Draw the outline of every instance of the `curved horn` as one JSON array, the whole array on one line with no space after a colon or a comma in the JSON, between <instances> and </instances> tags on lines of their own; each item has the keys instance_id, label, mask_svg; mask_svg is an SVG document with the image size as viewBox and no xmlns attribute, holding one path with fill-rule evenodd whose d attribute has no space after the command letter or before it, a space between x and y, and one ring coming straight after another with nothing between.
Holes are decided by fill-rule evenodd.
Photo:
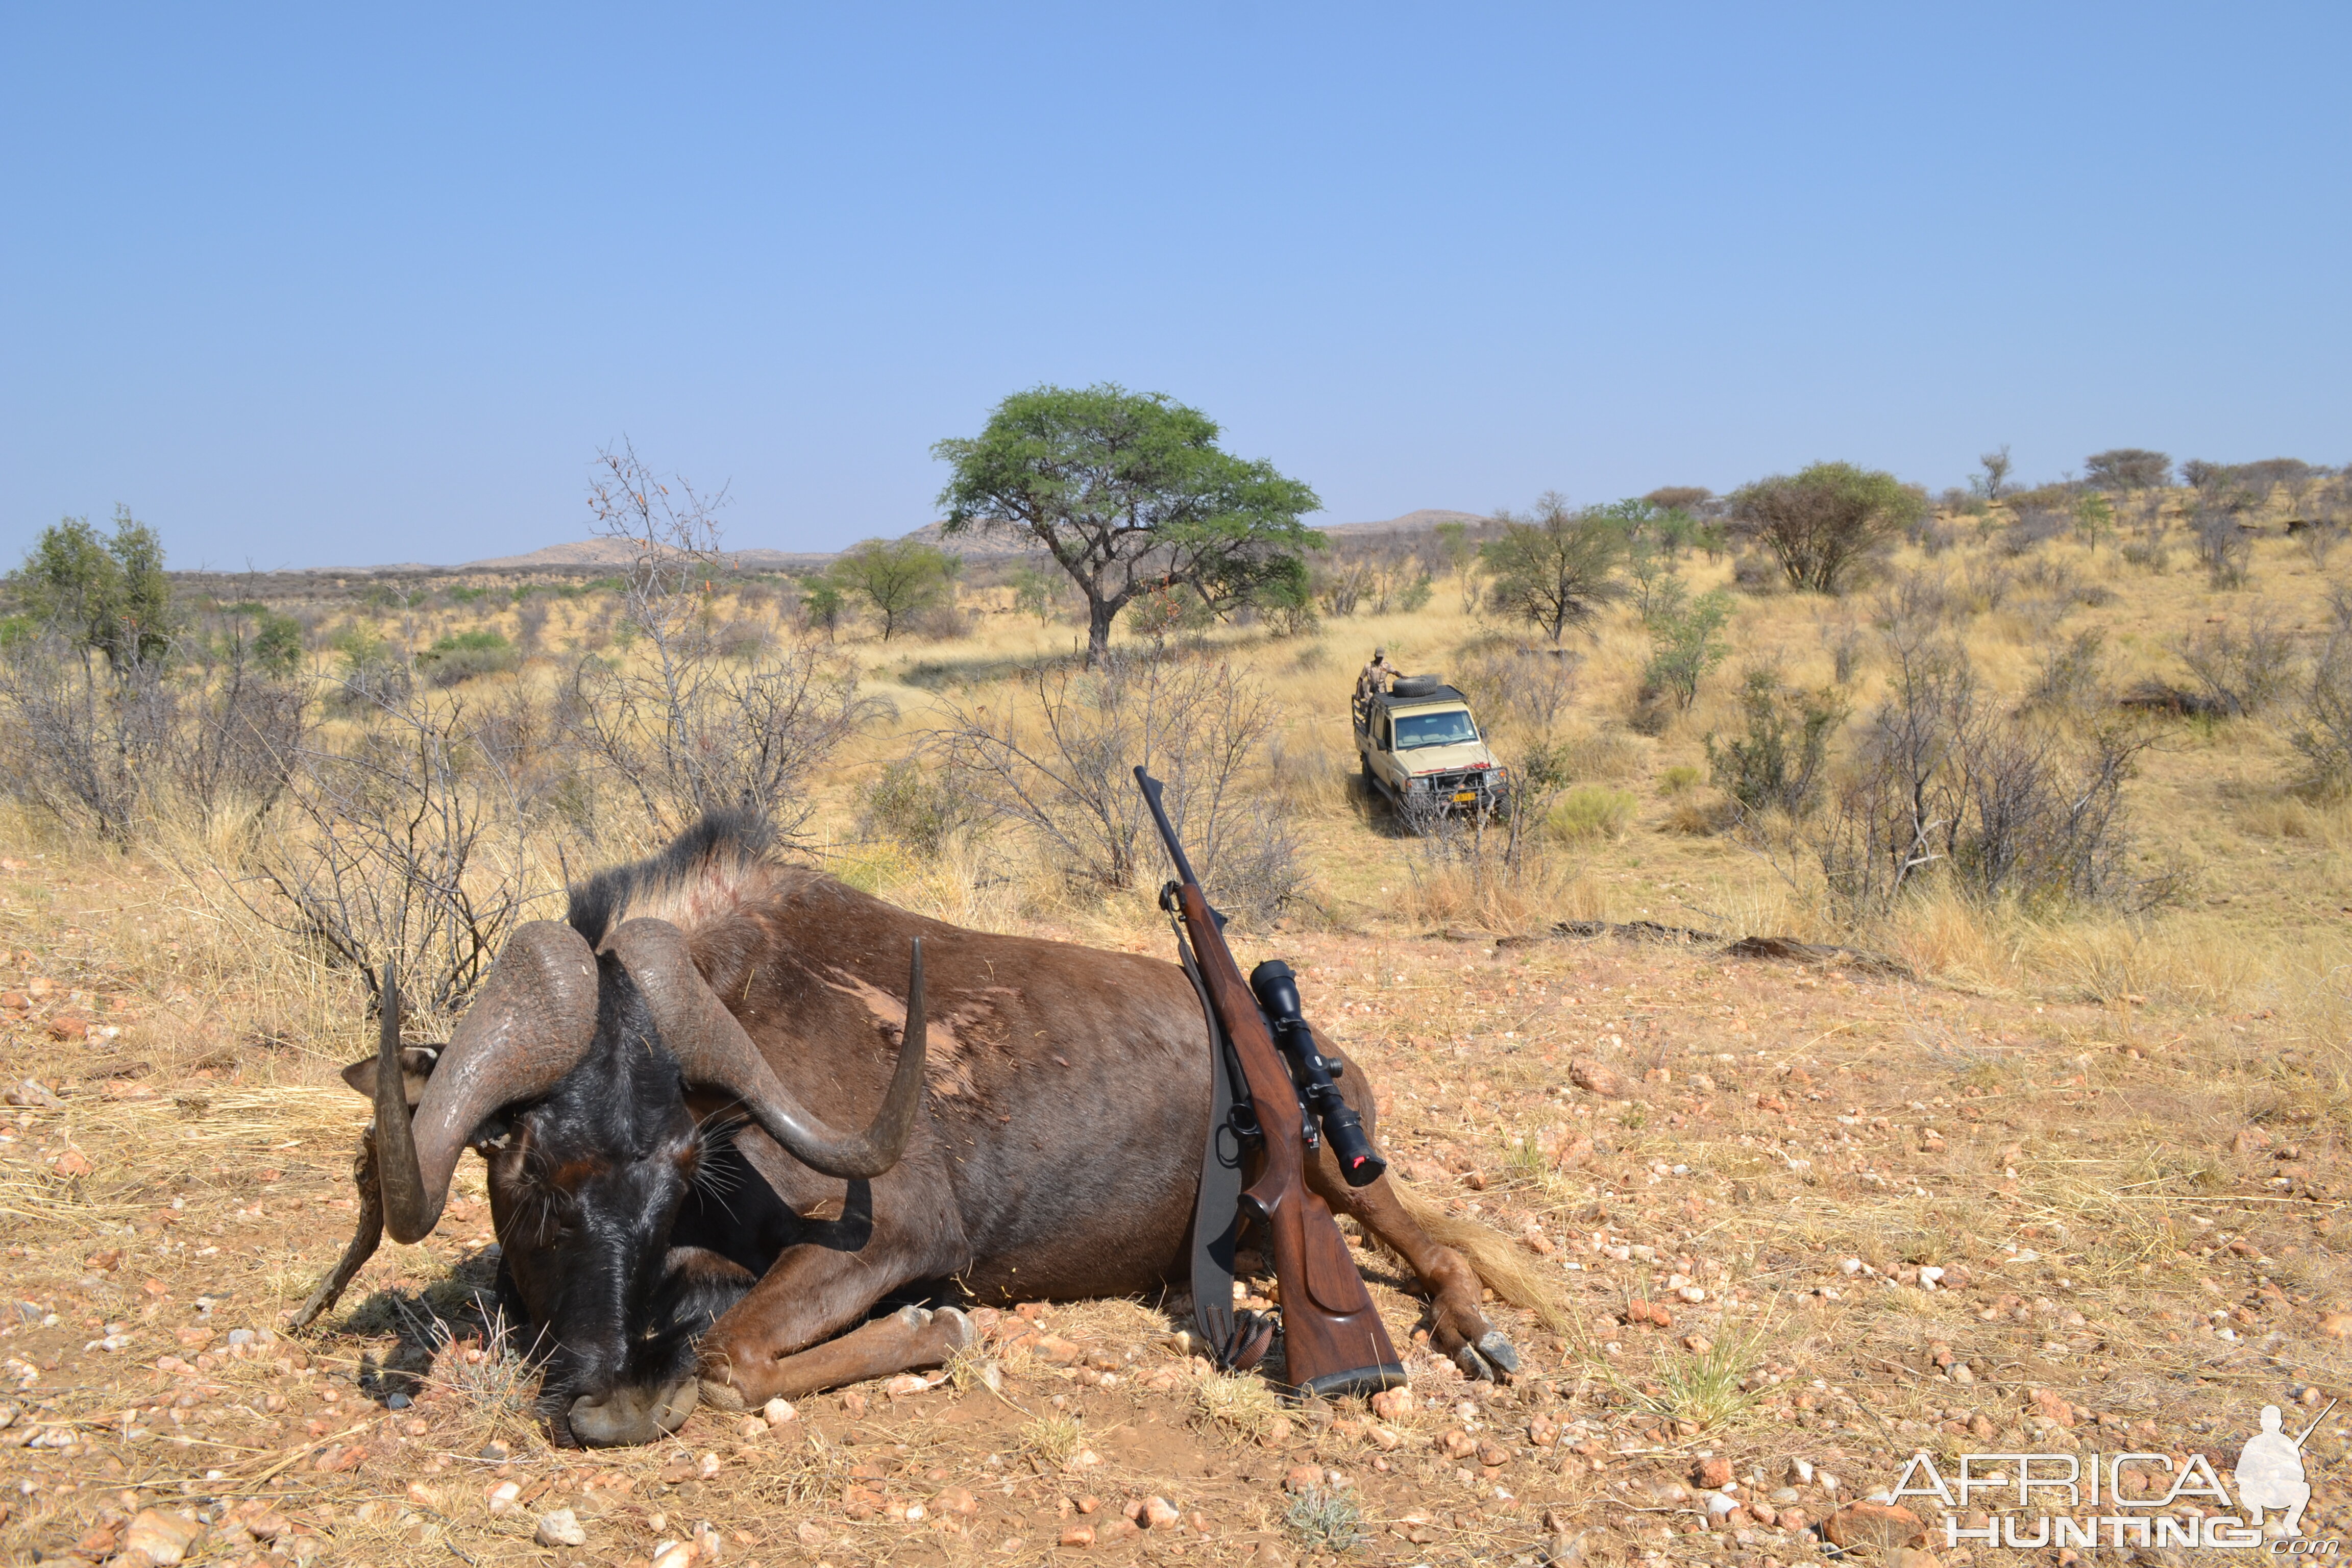
<instances>
[{"instance_id":1,"label":"curved horn","mask_svg":"<svg viewBox=\"0 0 2352 1568\"><path fill-rule=\"evenodd\" d=\"M455 1027L411 1121L400 1072L396 994L386 979L385 1029L380 1040L376 1101L379 1179L386 1228L401 1243L416 1243L431 1232L443 1209L457 1160L479 1123L504 1106L547 1092L584 1057L594 1037L598 989L594 956L584 939L566 924L541 920L519 927L493 965L478 995Z\"/></svg>"},{"instance_id":2,"label":"curved horn","mask_svg":"<svg viewBox=\"0 0 2352 1568\"><path fill-rule=\"evenodd\" d=\"M922 1098L926 1042L923 971L919 938L911 961L907 1021L891 1083L873 1121L862 1133L842 1134L821 1121L783 1084L741 1026L695 967L684 934L669 922L644 917L625 922L607 943L644 997L665 1045L692 1081L723 1089L738 1097L759 1125L785 1151L821 1174L849 1179L875 1177L892 1168L903 1152Z\"/></svg>"}]
</instances>

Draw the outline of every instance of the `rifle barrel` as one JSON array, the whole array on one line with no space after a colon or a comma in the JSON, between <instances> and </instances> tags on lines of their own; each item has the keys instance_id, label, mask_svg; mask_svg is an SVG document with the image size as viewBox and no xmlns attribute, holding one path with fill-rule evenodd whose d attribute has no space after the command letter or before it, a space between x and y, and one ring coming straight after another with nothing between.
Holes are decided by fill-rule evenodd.
<instances>
[{"instance_id":1,"label":"rifle barrel","mask_svg":"<svg viewBox=\"0 0 2352 1568\"><path fill-rule=\"evenodd\" d=\"M1189 886L1200 885L1179 838L1163 806L1160 783L1150 778L1142 765L1133 767L1134 775L1177 868L1181 883Z\"/></svg>"},{"instance_id":2,"label":"rifle barrel","mask_svg":"<svg viewBox=\"0 0 2352 1568\"><path fill-rule=\"evenodd\" d=\"M2304 1434L2294 1440L2296 1447L2300 1450L2316 1428L2335 1408L2338 1401L2331 1400L2326 1409L2322 1411L2306 1428Z\"/></svg>"}]
</instances>

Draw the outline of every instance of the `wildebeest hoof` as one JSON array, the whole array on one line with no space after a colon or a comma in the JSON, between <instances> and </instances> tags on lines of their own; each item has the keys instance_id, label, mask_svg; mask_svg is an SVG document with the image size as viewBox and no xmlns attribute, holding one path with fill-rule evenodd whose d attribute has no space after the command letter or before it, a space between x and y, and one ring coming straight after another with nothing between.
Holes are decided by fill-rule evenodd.
<instances>
[{"instance_id":1,"label":"wildebeest hoof","mask_svg":"<svg viewBox=\"0 0 2352 1568\"><path fill-rule=\"evenodd\" d=\"M939 1309L933 1315L933 1323L942 1331L941 1337L950 1353L968 1348L978 1342L978 1331L968 1313L954 1306Z\"/></svg>"},{"instance_id":2,"label":"wildebeest hoof","mask_svg":"<svg viewBox=\"0 0 2352 1568\"><path fill-rule=\"evenodd\" d=\"M704 1405L732 1413L739 1413L750 1408L740 1392L730 1383L707 1377L699 1379L699 1399Z\"/></svg>"},{"instance_id":3,"label":"wildebeest hoof","mask_svg":"<svg viewBox=\"0 0 2352 1568\"><path fill-rule=\"evenodd\" d=\"M698 1381L690 1375L666 1388L618 1387L600 1396L584 1395L573 1401L567 1413L567 1424L572 1436L585 1447L608 1447L642 1444L676 1431L694 1410L699 1396Z\"/></svg>"},{"instance_id":4,"label":"wildebeest hoof","mask_svg":"<svg viewBox=\"0 0 2352 1568\"><path fill-rule=\"evenodd\" d=\"M1453 1352L1453 1360L1465 1376L1475 1381L1490 1382L1497 1381L1495 1369L1474 1346L1465 1343Z\"/></svg>"},{"instance_id":5,"label":"wildebeest hoof","mask_svg":"<svg viewBox=\"0 0 2352 1568\"><path fill-rule=\"evenodd\" d=\"M1520 1369L1520 1359L1517 1352L1500 1330L1490 1330L1476 1342L1476 1352L1497 1371L1507 1376L1517 1373Z\"/></svg>"}]
</instances>

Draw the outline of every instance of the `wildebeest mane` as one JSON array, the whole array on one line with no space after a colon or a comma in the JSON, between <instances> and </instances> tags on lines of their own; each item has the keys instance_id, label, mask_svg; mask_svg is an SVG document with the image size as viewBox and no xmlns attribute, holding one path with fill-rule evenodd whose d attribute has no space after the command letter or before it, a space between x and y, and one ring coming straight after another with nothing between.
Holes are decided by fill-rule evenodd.
<instances>
[{"instance_id":1,"label":"wildebeest mane","mask_svg":"<svg viewBox=\"0 0 2352 1568\"><path fill-rule=\"evenodd\" d=\"M633 918L652 917L667 921L690 933L726 916L768 885L782 868L771 856L775 834L762 812L749 806L709 812L661 851L643 860L604 869L568 889L567 921L592 946L600 950L623 923Z\"/></svg>"}]
</instances>

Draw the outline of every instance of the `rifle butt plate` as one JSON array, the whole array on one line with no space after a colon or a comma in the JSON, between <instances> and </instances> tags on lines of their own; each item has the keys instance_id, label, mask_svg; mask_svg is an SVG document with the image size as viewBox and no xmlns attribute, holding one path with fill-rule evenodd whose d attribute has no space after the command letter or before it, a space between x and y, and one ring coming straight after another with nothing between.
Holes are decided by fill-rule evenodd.
<instances>
[{"instance_id":1,"label":"rifle butt plate","mask_svg":"<svg viewBox=\"0 0 2352 1568\"><path fill-rule=\"evenodd\" d=\"M1296 1387L1292 1392L1298 1397L1340 1398L1364 1396L1408 1384L1408 1375L1399 1363L1390 1363L1324 1374Z\"/></svg>"}]
</instances>

